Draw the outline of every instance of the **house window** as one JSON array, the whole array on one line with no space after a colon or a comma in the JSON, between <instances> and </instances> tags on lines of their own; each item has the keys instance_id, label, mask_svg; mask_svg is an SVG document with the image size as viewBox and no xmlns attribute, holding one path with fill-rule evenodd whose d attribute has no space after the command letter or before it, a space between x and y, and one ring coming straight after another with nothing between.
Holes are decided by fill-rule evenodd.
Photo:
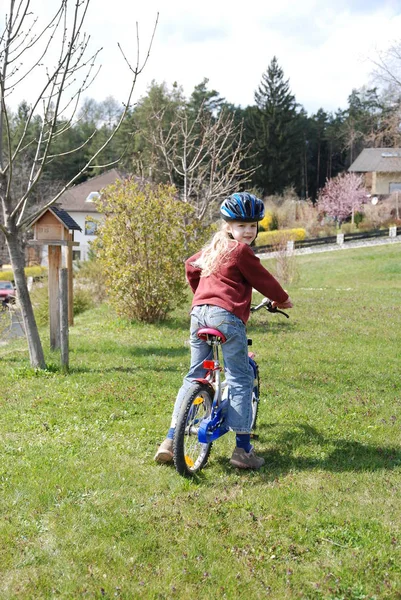
<instances>
[{"instance_id":1,"label":"house window","mask_svg":"<svg viewBox=\"0 0 401 600\"><path fill-rule=\"evenodd\" d=\"M87 197L85 201L87 202L91 202L93 203L96 199L100 198L100 193L96 191L92 192L87 196Z\"/></svg>"},{"instance_id":2,"label":"house window","mask_svg":"<svg viewBox=\"0 0 401 600\"><path fill-rule=\"evenodd\" d=\"M73 251L72 255L73 261L79 261L81 258L81 254L80 250L73 250Z\"/></svg>"},{"instance_id":3,"label":"house window","mask_svg":"<svg viewBox=\"0 0 401 600\"><path fill-rule=\"evenodd\" d=\"M397 191L401 191L401 182L397 183L390 183L389 186L389 192L391 193Z\"/></svg>"},{"instance_id":4,"label":"house window","mask_svg":"<svg viewBox=\"0 0 401 600\"><path fill-rule=\"evenodd\" d=\"M99 224L99 220L91 216L86 216L85 219L85 235L92 235L90 236L96 235L98 226Z\"/></svg>"}]
</instances>

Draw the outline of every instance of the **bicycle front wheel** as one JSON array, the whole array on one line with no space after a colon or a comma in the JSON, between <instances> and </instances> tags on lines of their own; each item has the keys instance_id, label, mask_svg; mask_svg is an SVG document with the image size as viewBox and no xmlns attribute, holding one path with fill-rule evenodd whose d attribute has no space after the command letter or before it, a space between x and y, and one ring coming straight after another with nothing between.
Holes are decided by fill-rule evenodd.
<instances>
[{"instance_id":1,"label":"bicycle front wheel","mask_svg":"<svg viewBox=\"0 0 401 600\"><path fill-rule=\"evenodd\" d=\"M210 387L201 383L195 383L188 391L183 401L176 425L173 448L174 458L174 463L177 470L181 475L188 477L192 476L203 468L207 462L212 447L212 443L201 443L198 439L198 433L200 424L203 419L210 416L213 399L211 392Z\"/></svg>"},{"instance_id":2,"label":"bicycle front wheel","mask_svg":"<svg viewBox=\"0 0 401 600\"><path fill-rule=\"evenodd\" d=\"M256 430L258 412L259 408L260 392L260 382L258 365L254 361L254 368L256 372L255 375L254 386L252 392L252 423L251 428L252 432Z\"/></svg>"}]
</instances>

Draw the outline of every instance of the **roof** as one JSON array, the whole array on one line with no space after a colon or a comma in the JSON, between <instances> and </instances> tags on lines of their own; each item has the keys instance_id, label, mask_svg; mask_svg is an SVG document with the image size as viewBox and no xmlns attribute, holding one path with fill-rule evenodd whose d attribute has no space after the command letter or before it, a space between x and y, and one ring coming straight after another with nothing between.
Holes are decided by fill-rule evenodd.
<instances>
[{"instance_id":1,"label":"roof","mask_svg":"<svg viewBox=\"0 0 401 600\"><path fill-rule=\"evenodd\" d=\"M75 230L82 231L82 229L70 215L63 209L56 206L52 206L48 209L70 230Z\"/></svg>"},{"instance_id":2,"label":"roof","mask_svg":"<svg viewBox=\"0 0 401 600\"><path fill-rule=\"evenodd\" d=\"M366 148L361 153L351 165L348 170L352 172L401 172L401 148Z\"/></svg>"},{"instance_id":3,"label":"roof","mask_svg":"<svg viewBox=\"0 0 401 600\"><path fill-rule=\"evenodd\" d=\"M48 211L52 212L55 217L69 230L75 230L82 231L82 229L70 215L64 210L58 206L54 205L44 210L29 224L31 228L36 222L42 218L44 214Z\"/></svg>"},{"instance_id":4,"label":"roof","mask_svg":"<svg viewBox=\"0 0 401 600\"><path fill-rule=\"evenodd\" d=\"M70 212L98 212L94 202L86 200L90 193L95 192L99 192L104 188L116 182L116 180L120 180L125 178L124 174L120 171L116 169L110 169L110 170L91 178L80 184L71 187L59 197L58 202L62 208Z\"/></svg>"}]
</instances>

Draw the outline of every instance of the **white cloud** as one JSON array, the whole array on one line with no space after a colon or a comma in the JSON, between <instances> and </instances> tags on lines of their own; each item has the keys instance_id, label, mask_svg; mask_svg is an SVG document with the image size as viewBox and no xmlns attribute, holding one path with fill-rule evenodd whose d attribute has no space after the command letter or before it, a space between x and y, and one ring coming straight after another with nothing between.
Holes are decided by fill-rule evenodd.
<instances>
[{"instance_id":1,"label":"white cloud","mask_svg":"<svg viewBox=\"0 0 401 600\"><path fill-rule=\"evenodd\" d=\"M100 75L86 94L100 100L110 95L123 102L129 88L130 74L117 48L118 41L133 62L136 54L136 21L140 22L140 55L144 58L158 10L160 14L154 43L148 63L138 82L135 97L143 95L151 81L182 84L186 96L205 77L210 78L209 86L215 89L230 102L244 106L254 103L254 93L272 57L276 55L296 99L310 114L321 107L328 111L344 108L351 90L369 83L369 75L373 68L369 59L377 48L382 48L398 37L401 30L401 9L399 1L371 0L315 0L247 1L238 9L233 9L233 4L227 0L205 0L201 3L189 3L185 0L151 0L140 2L93 0L89 10L86 28L91 35L91 48L103 47L100 61L103 65ZM36 1L34 10L47 11L54 10L55 0Z\"/></svg>"}]
</instances>

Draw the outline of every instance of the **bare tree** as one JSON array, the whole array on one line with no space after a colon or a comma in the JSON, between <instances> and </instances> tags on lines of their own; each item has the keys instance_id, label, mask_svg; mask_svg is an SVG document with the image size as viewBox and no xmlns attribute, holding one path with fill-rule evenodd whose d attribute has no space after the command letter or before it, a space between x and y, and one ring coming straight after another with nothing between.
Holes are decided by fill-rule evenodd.
<instances>
[{"instance_id":1,"label":"bare tree","mask_svg":"<svg viewBox=\"0 0 401 600\"><path fill-rule=\"evenodd\" d=\"M398 88L400 94L401 90L401 41L392 45L385 51L377 51L375 57L370 59L374 67L373 76L376 81L386 87L390 87L391 89Z\"/></svg>"},{"instance_id":2,"label":"bare tree","mask_svg":"<svg viewBox=\"0 0 401 600\"><path fill-rule=\"evenodd\" d=\"M202 105L195 116L185 106L177 106L169 126L165 126L165 112L172 107L167 107L160 111L154 112L151 119L152 127L144 134L156 153L162 158L165 178L180 189L182 201L190 204L195 208L197 220L202 220L209 209L213 208L215 202L237 190L240 186L248 181L255 168L242 168L243 161L249 154L250 148L243 145L243 123L235 124L235 113L221 110L216 117Z\"/></svg>"},{"instance_id":3,"label":"bare tree","mask_svg":"<svg viewBox=\"0 0 401 600\"><path fill-rule=\"evenodd\" d=\"M399 148L401 144L401 104L395 104L385 110L384 110L378 121L377 128L364 136L364 139L367 145L371 147L384 148Z\"/></svg>"},{"instance_id":4,"label":"bare tree","mask_svg":"<svg viewBox=\"0 0 401 600\"><path fill-rule=\"evenodd\" d=\"M381 116L377 130L371 136L366 139L367 143L376 147L399 147L401 139L401 42L396 42L384 51L377 51L375 57L371 59L374 69L372 75L373 79L379 84L382 89L382 98L385 108Z\"/></svg>"},{"instance_id":5,"label":"bare tree","mask_svg":"<svg viewBox=\"0 0 401 600\"><path fill-rule=\"evenodd\" d=\"M359 141L363 138L363 133L357 129L354 119L348 119L345 124L345 126L342 137L343 141L343 145L344 149L349 150L350 156L351 165L355 158L355 147Z\"/></svg>"},{"instance_id":6,"label":"bare tree","mask_svg":"<svg viewBox=\"0 0 401 600\"><path fill-rule=\"evenodd\" d=\"M2 213L0 229L5 236L21 308L32 367L45 368L44 354L33 312L24 271L23 235L32 222L58 199L63 192L70 186L90 167L118 130L129 108L137 78L144 68L149 57L154 31L144 60L140 65L139 56L139 37L137 25L137 51L136 62L132 64L121 49L122 57L131 73L130 88L120 117L110 136L97 148L84 166L52 196L38 205L35 193L48 164L57 157L77 152L94 137L94 130L78 148L71 148L61 154L51 153L55 140L63 136L72 126L81 96L96 76L95 66L99 51L89 54L89 39L83 28L90 0L59 0L53 18L41 27L30 11L30 0L10 0L4 29L0 34L0 198ZM29 78L33 79L32 89L39 89L29 107L24 126L17 139L12 138L10 111L7 106L20 86L27 83ZM27 155L31 158L22 189L15 185L15 165L20 164ZM41 113L39 128L33 139L28 136L29 127L40 109Z\"/></svg>"}]
</instances>

